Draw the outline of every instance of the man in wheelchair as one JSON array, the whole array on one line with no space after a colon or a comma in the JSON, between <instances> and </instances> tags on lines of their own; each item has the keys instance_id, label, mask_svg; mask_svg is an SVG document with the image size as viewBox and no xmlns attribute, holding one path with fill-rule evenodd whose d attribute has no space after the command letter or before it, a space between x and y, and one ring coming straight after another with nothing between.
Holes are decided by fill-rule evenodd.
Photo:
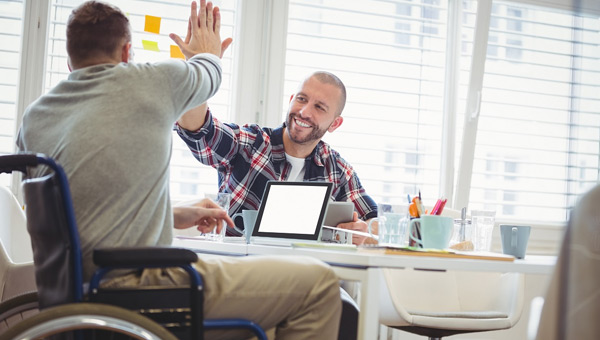
<instances>
[{"instance_id":1,"label":"man in wheelchair","mask_svg":"<svg viewBox=\"0 0 600 340\"><path fill-rule=\"evenodd\" d=\"M43 153L59 162L66 172L72 195L74 211L79 230L85 281L89 280L95 269L92 258L94 248L125 247L170 246L174 228L196 227L203 231L233 223L226 213L207 199L185 207L171 207L169 193L169 168L173 125L184 112L205 102L217 92L221 81L221 58L232 39L220 39L221 16L218 8L202 0L199 5L192 3L187 35L183 40L174 34L170 34L185 56L186 60L172 60L151 64L132 64L131 29L127 18L117 7L91 0L73 10L67 25L67 47L70 76L26 108L17 142L21 151ZM193 265L204 278L204 314L206 318L232 317L250 319L266 329L274 329L277 339L337 339L341 305L338 279L328 265L310 258L296 257L257 257L202 260ZM178 285L189 280L179 269L146 269L139 273L133 273L109 279L104 287L142 286L159 284ZM29 170L28 177L45 176L44 166ZM236 338L234 332L212 335Z\"/></svg>"}]
</instances>

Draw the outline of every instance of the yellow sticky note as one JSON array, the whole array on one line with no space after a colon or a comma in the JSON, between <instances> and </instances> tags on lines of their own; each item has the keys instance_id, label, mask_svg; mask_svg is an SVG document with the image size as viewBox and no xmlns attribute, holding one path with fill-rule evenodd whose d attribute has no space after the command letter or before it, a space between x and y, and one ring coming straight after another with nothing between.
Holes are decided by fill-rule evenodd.
<instances>
[{"instance_id":1,"label":"yellow sticky note","mask_svg":"<svg viewBox=\"0 0 600 340\"><path fill-rule=\"evenodd\" d=\"M185 57L183 53L181 51L178 45L170 45L170 54L171 58L174 58L185 59Z\"/></svg>"},{"instance_id":2,"label":"yellow sticky note","mask_svg":"<svg viewBox=\"0 0 600 340\"><path fill-rule=\"evenodd\" d=\"M159 52L160 51L158 45L159 44L155 41L142 40L142 44L144 49L146 50Z\"/></svg>"},{"instance_id":3,"label":"yellow sticky note","mask_svg":"<svg viewBox=\"0 0 600 340\"><path fill-rule=\"evenodd\" d=\"M153 33L159 34L160 29L161 17L146 15L145 18L145 24L144 31L148 32Z\"/></svg>"}]
</instances>

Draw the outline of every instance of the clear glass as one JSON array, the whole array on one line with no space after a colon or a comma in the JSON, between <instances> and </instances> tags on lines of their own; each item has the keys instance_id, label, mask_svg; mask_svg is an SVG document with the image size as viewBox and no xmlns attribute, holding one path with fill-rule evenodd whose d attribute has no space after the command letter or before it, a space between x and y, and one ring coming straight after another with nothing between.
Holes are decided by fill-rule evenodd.
<instances>
[{"instance_id":1,"label":"clear glass","mask_svg":"<svg viewBox=\"0 0 600 340\"><path fill-rule=\"evenodd\" d=\"M496 211L486 210L471 210L472 238L475 251L491 251L491 244L495 219Z\"/></svg>"},{"instance_id":2,"label":"clear glass","mask_svg":"<svg viewBox=\"0 0 600 340\"><path fill-rule=\"evenodd\" d=\"M378 225L378 238L379 245L386 246L398 246L403 247L407 245L408 241L408 225L410 218L408 211L408 205L404 204L384 204L380 203L378 206L378 215L377 219ZM369 229L372 230L370 222Z\"/></svg>"},{"instance_id":3,"label":"clear glass","mask_svg":"<svg viewBox=\"0 0 600 340\"><path fill-rule=\"evenodd\" d=\"M217 194L205 194L205 197L210 199L219 205L220 208L226 211L229 211L229 209L231 198L231 193L219 193ZM225 234L227 229L225 224L223 224L220 231L218 231L218 228L215 228L210 232L203 234L207 240L211 240L221 242L224 240Z\"/></svg>"}]
</instances>

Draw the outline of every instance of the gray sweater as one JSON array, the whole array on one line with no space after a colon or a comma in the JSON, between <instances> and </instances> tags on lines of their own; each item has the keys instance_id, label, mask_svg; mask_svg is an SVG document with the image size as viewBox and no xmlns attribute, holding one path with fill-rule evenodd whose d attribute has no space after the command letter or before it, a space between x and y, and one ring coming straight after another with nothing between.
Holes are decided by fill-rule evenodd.
<instances>
[{"instance_id":1,"label":"gray sweater","mask_svg":"<svg viewBox=\"0 0 600 340\"><path fill-rule=\"evenodd\" d=\"M20 150L46 154L59 162L66 171L73 197L75 214L80 234L84 266L84 280L89 280L94 269L92 262L92 249L99 247L171 245L173 220L169 194L169 162L171 157L172 131L173 125L184 112L207 101L217 90L221 81L220 58L210 54L200 54L187 61L173 60L152 64L103 64L76 70L49 92L30 105L25 112L17 143ZM33 177L44 175L42 166L28 176Z\"/></svg>"}]
</instances>

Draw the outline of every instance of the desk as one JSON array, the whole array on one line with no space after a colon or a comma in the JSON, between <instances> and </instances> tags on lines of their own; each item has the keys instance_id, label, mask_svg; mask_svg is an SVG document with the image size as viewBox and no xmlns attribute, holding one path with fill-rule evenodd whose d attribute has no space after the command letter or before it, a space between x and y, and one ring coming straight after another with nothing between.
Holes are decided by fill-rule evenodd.
<instances>
[{"instance_id":1,"label":"desk","mask_svg":"<svg viewBox=\"0 0 600 340\"><path fill-rule=\"evenodd\" d=\"M240 243L219 243L189 238L175 238L172 246L187 248L197 252L202 259L202 255L233 256L260 255L297 255L308 256L319 259L331 265L341 279L361 282L361 289L359 327L359 334L358 339L364 340L377 338L379 327L379 286L383 268L390 268L403 269L408 268L423 269L469 271L496 272L516 272L524 274L551 274L557 258L553 256L538 256L528 255L525 259L512 262L474 259L462 259L427 257L389 255L356 251L344 251L310 248L298 248L275 246L256 245Z\"/></svg>"}]
</instances>

